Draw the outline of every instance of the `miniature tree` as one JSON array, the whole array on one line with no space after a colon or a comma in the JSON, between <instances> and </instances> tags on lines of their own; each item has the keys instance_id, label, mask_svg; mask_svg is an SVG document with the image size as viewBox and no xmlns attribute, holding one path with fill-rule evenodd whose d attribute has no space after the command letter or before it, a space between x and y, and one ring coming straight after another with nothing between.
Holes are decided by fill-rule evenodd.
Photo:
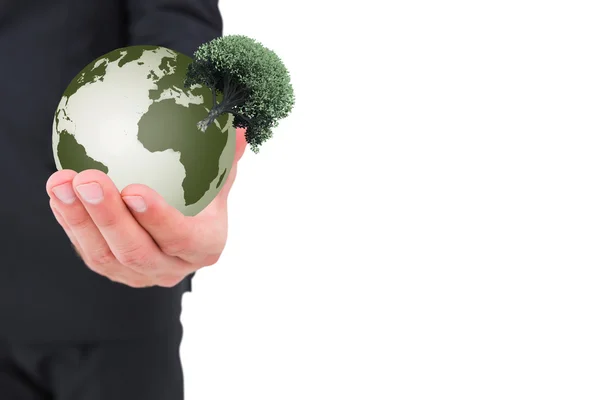
<instances>
[{"instance_id":1,"label":"miniature tree","mask_svg":"<svg viewBox=\"0 0 600 400\"><path fill-rule=\"evenodd\" d=\"M203 133L221 114L228 113L234 115L233 126L246 129L246 140L256 154L258 147L266 140L272 137L272 129L278 125L278 120L287 116L293 107L295 99L288 71L280 59L275 53L253 39L240 35L230 35L217 38L200 46L194 54L193 62L189 64L184 85L189 88L196 83L211 88L213 105L207 117L197 123L198 127ZM223 95L221 101L217 104L217 91Z\"/></svg>"}]
</instances>

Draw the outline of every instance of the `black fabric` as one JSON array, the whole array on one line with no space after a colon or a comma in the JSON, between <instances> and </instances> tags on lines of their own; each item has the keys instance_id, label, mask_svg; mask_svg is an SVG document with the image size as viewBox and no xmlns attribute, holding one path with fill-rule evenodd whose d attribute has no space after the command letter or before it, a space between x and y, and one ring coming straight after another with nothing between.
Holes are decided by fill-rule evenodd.
<instances>
[{"instance_id":1,"label":"black fabric","mask_svg":"<svg viewBox=\"0 0 600 400\"><path fill-rule=\"evenodd\" d=\"M184 400L184 380L180 356L180 346L182 338L182 330L179 324L177 329L158 335L132 340L119 340L92 342L21 345L0 342L0 398L10 400Z\"/></svg>"},{"instance_id":2,"label":"black fabric","mask_svg":"<svg viewBox=\"0 0 600 400\"><path fill-rule=\"evenodd\" d=\"M134 289L111 281L89 270L74 252L66 236L52 215L45 190L46 179L56 170L51 146L53 115L64 90L75 75L85 66L96 58L116 48L137 44L162 45L191 56L199 45L222 35L222 21L216 0L2 0L0 4L0 183L0 338L17 341L96 340L150 335L178 322L181 308L181 296L192 288L189 278L174 288L159 288Z\"/></svg>"}]
</instances>

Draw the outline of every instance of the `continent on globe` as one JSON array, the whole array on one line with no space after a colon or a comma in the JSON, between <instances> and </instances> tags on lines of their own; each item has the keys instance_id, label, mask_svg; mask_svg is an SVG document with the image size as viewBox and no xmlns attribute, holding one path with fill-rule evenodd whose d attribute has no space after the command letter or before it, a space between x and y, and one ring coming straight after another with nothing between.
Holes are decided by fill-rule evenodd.
<instances>
[{"instance_id":1,"label":"continent on globe","mask_svg":"<svg viewBox=\"0 0 600 400\"><path fill-rule=\"evenodd\" d=\"M223 113L203 131L197 128L198 119L208 117L214 101L220 102L223 96L200 84L185 86L186 73L192 58L167 48L158 46L131 46L111 51L88 64L71 82L64 92L56 111L53 124L52 143L55 162L58 169L69 169L79 172L90 168L104 171L120 190L133 183L145 184L158 192L170 204L188 216L197 215L216 197L228 175L233 163L236 137L233 114Z\"/></svg>"}]
</instances>

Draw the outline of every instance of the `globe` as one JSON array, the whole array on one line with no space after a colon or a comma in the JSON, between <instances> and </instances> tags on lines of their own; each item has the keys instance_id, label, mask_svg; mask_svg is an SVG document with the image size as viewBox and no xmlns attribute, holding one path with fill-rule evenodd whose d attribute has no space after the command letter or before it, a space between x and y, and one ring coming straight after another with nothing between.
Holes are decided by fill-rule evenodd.
<instances>
[{"instance_id":1,"label":"globe","mask_svg":"<svg viewBox=\"0 0 600 400\"><path fill-rule=\"evenodd\" d=\"M54 116L52 138L52 147L57 170L68 169L78 172L89 169L101 170L110 177L120 191L130 184L136 183L146 185L158 192L167 202L187 216L197 215L215 198L226 180L233 164L236 137L232 114L223 114L203 132L197 128L197 122L205 118L213 105L212 91L208 87L197 85L185 89L184 81L191 58L168 48L157 46L130 46L112 51L94 60L75 76L63 93ZM222 100L219 93L217 101Z\"/></svg>"}]
</instances>

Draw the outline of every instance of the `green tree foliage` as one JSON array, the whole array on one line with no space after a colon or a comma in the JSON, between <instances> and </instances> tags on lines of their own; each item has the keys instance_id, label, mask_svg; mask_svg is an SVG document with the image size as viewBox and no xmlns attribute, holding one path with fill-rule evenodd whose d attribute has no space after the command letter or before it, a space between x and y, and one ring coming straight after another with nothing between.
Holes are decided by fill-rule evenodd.
<instances>
[{"instance_id":1,"label":"green tree foliage","mask_svg":"<svg viewBox=\"0 0 600 400\"><path fill-rule=\"evenodd\" d=\"M198 123L198 128L203 131L222 114L229 113L234 116L233 126L246 129L246 140L256 154L260 145L266 140L272 137L272 129L278 125L278 120L287 116L294 106L295 98L288 71L280 59L275 53L253 39L240 35L230 35L217 38L200 46L194 54L194 58L188 67L184 86L189 88L195 84L211 87L213 105L207 117ZM221 102L217 104L217 91L222 94Z\"/></svg>"}]
</instances>

